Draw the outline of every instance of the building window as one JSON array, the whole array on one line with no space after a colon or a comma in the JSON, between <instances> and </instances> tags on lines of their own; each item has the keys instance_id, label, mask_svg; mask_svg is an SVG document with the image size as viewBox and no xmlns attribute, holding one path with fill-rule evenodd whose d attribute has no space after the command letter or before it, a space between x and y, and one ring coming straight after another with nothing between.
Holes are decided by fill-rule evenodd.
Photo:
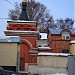
<instances>
[{"instance_id":1,"label":"building window","mask_svg":"<svg viewBox=\"0 0 75 75\"><path fill-rule=\"evenodd\" d=\"M63 48L62 53L69 53L69 50L65 49L64 50Z\"/></svg>"},{"instance_id":2,"label":"building window","mask_svg":"<svg viewBox=\"0 0 75 75\"><path fill-rule=\"evenodd\" d=\"M70 38L70 36L69 32L63 32L62 35L62 39L67 40L71 39Z\"/></svg>"}]
</instances>

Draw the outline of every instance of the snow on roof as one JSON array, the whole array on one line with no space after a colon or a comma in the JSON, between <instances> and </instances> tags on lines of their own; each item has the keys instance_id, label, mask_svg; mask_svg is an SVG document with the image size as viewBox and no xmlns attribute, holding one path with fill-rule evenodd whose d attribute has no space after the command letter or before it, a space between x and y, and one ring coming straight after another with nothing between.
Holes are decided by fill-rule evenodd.
<instances>
[{"instance_id":1,"label":"snow on roof","mask_svg":"<svg viewBox=\"0 0 75 75\"><path fill-rule=\"evenodd\" d=\"M40 33L41 37L40 39L47 39L47 33Z\"/></svg>"},{"instance_id":2,"label":"snow on roof","mask_svg":"<svg viewBox=\"0 0 75 75\"><path fill-rule=\"evenodd\" d=\"M50 33L53 34L60 34L60 32L64 29L61 29L49 28Z\"/></svg>"},{"instance_id":3,"label":"snow on roof","mask_svg":"<svg viewBox=\"0 0 75 75\"><path fill-rule=\"evenodd\" d=\"M74 44L75 44L75 40L73 40L69 43Z\"/></svg>"},{"instance_id":4,"label":"snow on roof","mask_svg":"<svg viewBox=\"0 0 75 75\"><path fill-rule=\"evenodd\" d=\"M52 49L49 47L38 47L38 49Z\"/></svg>"},{"instance_id":5,"label":"snow on roof","mask_svg":"<svg viewBox=\"0 0 75 75\"><path fill-rule=\"evenodd\" d=\"M19 36L4 36L0 37L0 39L5 39L13 37L18 37L19 39Z\"/></svg>"},{"instance_id":6,"label":"snow on roof","mask_svg":"<svg viewBox=\"0 0 75 75\"><path fill-rule=\"evenodd\" d=\"M11 23L36 23L36 21L30 21L18 20L10 20L6 22Z\"/></svg>"},{"instance_id":7,"label":"snow on roof","mask_svg":"<svg viewBox=\"0 0 75 75\"><path fill-rule=\"evenodd\" d=\"M63 29L55 28L57 29L53 28L49 28L50 33L53 34L60 34L62 30L65 30ZM67 29L71 32L71 34L75 35L75 28L71 29Z\"/></svg>"},{"instance_id":8,"label":"snow on roof","mask_svg":"<svg viewBox=\"0 0 75 75\"><path fill-rule=\"evenodd\" d=\"M20 40L19 36L9 36L11 37L7 36L9 37L5 36L7 37L0 37L0 42L20 42Z\"/></svg>"},{"instance_id":9,"label":"snow on roof","mask_svg":"<svg viewBox=\"0 0 75 75\"><path fill-rule=\"evenodd\" d=\"M49 53L45 52L41 52L39 53L38 54L38 55L42 55L42 56L46 55L50 56L48 55L53 56L67 56L71 54L59 53Z\"/></svg>"}]
</instances>

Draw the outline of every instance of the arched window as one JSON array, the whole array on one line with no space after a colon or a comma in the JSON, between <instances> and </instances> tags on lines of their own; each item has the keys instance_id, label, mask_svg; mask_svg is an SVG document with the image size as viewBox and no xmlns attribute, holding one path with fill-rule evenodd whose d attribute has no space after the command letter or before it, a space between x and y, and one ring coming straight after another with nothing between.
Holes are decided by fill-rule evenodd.
<instances>
[{"instance_id":1,"label":"arched window","mask_svg":"<svg viewBox=\"0 0 75 75\"><path fill-rule=\"evenodd\" d=\"M62 39L65 40L69 40L70 39L70 35L69 32L62 32Z\"/></svg>"}]
</instances>

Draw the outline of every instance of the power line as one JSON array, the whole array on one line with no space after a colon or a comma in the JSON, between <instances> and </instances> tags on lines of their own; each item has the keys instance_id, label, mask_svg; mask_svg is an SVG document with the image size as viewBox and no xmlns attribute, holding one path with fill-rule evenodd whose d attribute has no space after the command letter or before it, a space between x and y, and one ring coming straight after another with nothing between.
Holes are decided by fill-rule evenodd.
<instances>
[{"instance_id":1,"label":"power line","mask_svg":"<svg viewBox=\"0 0 75 75\"><path fill-rule=\"evenodd\" d=\"M12 5L12 6L17 7L8 0L4 0L6 1ZM0 18L1 19L10 19L8 18ZM60 21L58 20L53 20L56 21ZM20 7L19 9L21 9ZM65 21L64 19L63 21ZM73 21L75 21L74 19Z\"/></svg>"},{"instance_id":2,"label":"power line","mask_svg":"<svg viewBox=\"0 0 75 75\"><path fill-rule=\"evenodd\" d=\"M9 1L10 0L4 0L6 1L10 4L15 7L16 6Z\"/></svg>"},{"instance_id":3,"label":"power line","mask_svg":"<svg viewBox=\"0 0 75 75\"><path fill-rule=\"evenodd\" d=\"M16 7L16 6L9 1L10 0L4 0L6 1L13 6ZM19 9L21 9L20 7Z\"/></svg>"},{"instance_id":4,"label":"power line","mask_svg":"<svg viewBox=\"0 0 75 75\"><path fill-rule=\"evenodd\" d=\"M0 18L1 19L11 19L9 18Z\"/></svg>"}]
</instances>

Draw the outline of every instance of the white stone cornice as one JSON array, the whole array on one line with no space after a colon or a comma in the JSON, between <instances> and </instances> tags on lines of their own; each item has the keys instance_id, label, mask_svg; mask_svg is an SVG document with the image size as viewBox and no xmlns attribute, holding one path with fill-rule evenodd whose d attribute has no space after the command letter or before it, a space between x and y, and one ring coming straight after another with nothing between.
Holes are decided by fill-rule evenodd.
<instances>
[{"instance_id":1,"label":"white stone cornice","mask_svg":"<svg viewBox=\"0 0 75 75\"><path fill-rule=\"evenodd\" d=\"M22 36L27 35L38 35L39 33L39 31L24 31L12 30L6 30L4 31L6 35L15 35L13 36L24 35Z\"/></svg>"},{"instance_id":2,"label":"white stone cornice","mask_svg":"<svg viewBox=\"0 0 75 75\"><path fill-rule=\"evenodd\" d=\"M23 21L17 20L13 21L15 20L10 20L6 22L11 23L36 23L36 21L27 21L21 20Z\"/></svg>"}]
</instances>

